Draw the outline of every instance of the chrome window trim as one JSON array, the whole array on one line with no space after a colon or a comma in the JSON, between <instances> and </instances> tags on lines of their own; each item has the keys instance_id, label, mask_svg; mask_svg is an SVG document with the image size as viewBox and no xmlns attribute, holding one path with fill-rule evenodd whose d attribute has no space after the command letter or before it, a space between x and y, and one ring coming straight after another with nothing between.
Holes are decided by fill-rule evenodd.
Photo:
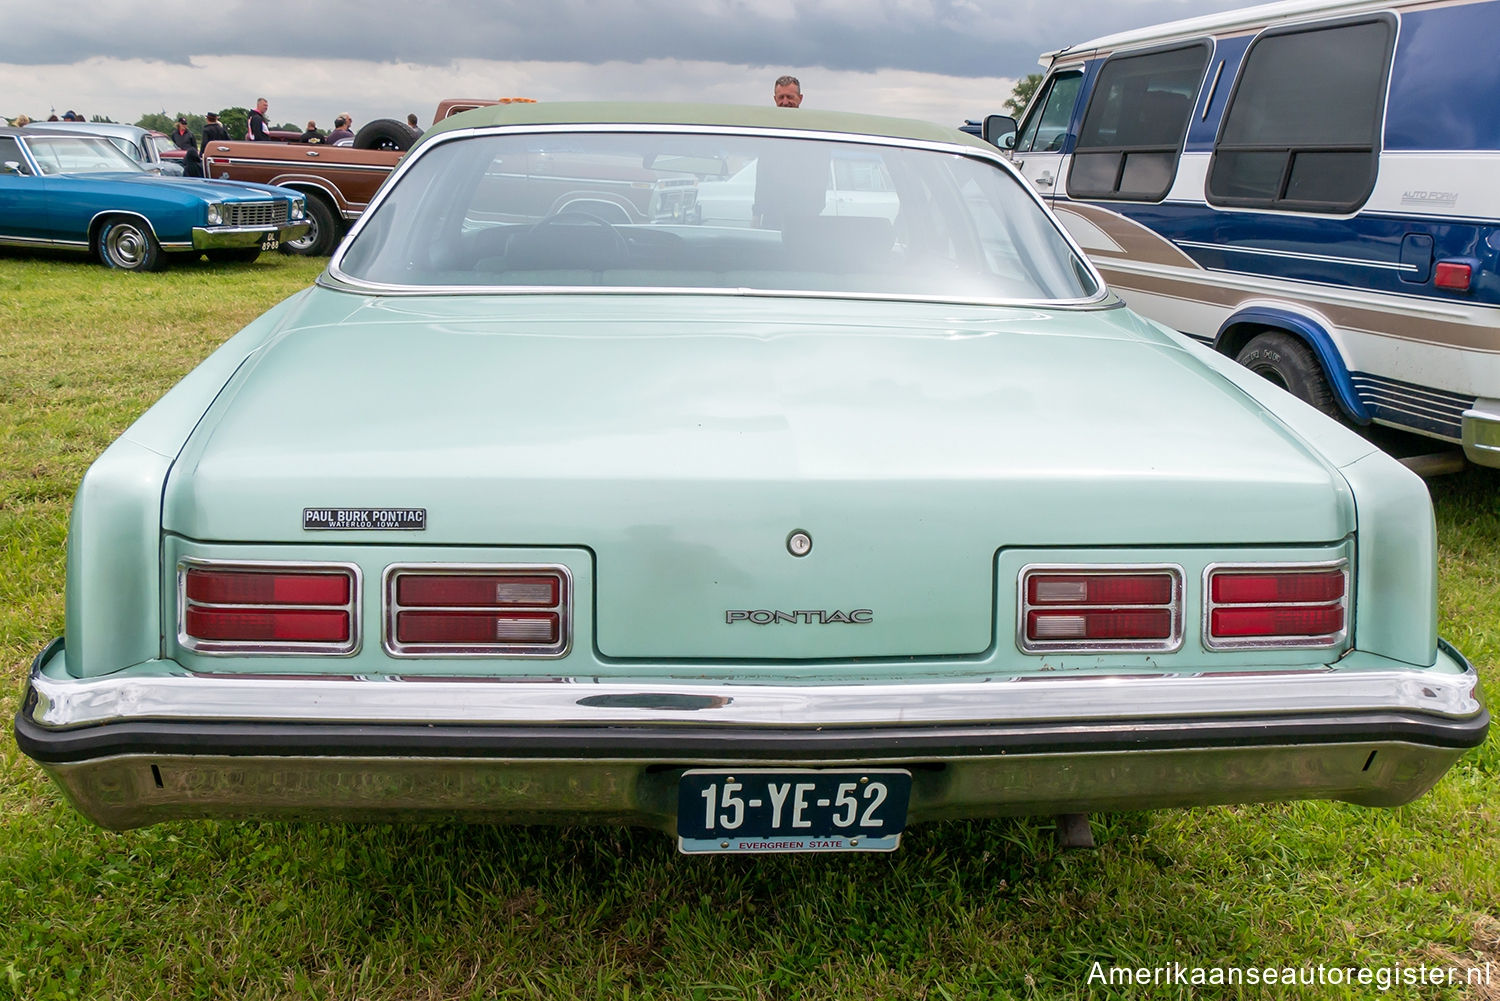
<instances>
[{"instance_id":1,"label":"chrome window trim","mask_svg":"<svg viewBox=\"0 0 1500 1001\"><path fill-rule=\"evenodd\" d=\"M362 648L362 575L360 567L355 563L332 562L217 560L183 556L178 562L176 569L176 630L178 647L198 655L219 657L234 656L261 656L314 655L348 657L356 656ZM351 577L350 600L343 606L319 605L218 606L194 602L199 607L255 607L291 609L343 610L350 615L350 642L339 644L292 641L239 641L205 640L187 636L185 619L188 603L186 592L187 571L195 569L228 571L329 573L346 571Z\"/></svg>"},{"instance_id":2,"label":"chrome window trim","mask_svg":"<svg viewBox=\"0 0 1500 1001\"><path fill-rule=\"evenodd\" d=\"M1185 572L1180 564L1164 563L1080 564L1074 563L1027 563L1017 573L1017 611L1015 625L1016 645L1022 652L1031 655L1045 655L1051 653L1134 653L1139 652L1170 653L1180 650L1184 641ZM1071 640L1030 640L1026 635L1026 616L1034 608L1097 608L1102 606L1033 606L1029 604L1027 581L1032 573L1061 573L1083 576L1113 576L1165 572L1172 578L1173 595L1167 606L1171 613L1171 634L1166 640L1101 640L1080 642ZM1159 605L1140 605L1132 608L1151 609L1163 607Z\"/></svg>"},{"instance_id":3,"label":"chrome window trim","mask_svg":"<svg viewBox=\"0 0 1500 1001\"><path fill-rule=\"evenodd\" d=\"M1255 649L1329 649L1343 646L1351 634L1352 605L1351 600L1352 576L1348 557L1329 561L1249 563L1242 561L1227 561L1212 563L1205 567L1202 575L1201 636L1205 649L1213 651ZM1343 628L1336 633L1308 637L1215 639L1211 634L1211 614L1216 607L1320 607L1328 603L1311 603L1273 602L1235 605L1214 603L1211 591L1211 575L1216 572L1269 573L1286 572L1315 572L1341 569L1344 581L1343 595L1339 603L1343 611Z\"/></svg>"},{"instance_id":4,"label":"chrome window trim","mask_svg":"<svg viewBox=\"0 0 1500 1001\"><path fill-rule=\"evenodd\" d=\"M326 287L390 295L519 294L729 294L785 297L972 304L1057 309L1083 309L1112 308L1121 304L1094 263L1015 166L996 149L983 149L963 143L804 129L717 125L618 123L500 125L460 129L438 135L400 160L331 256L327 270L316 281ZM1005 170L1031 201L1043 212L1099 290L1094 296L1070 299L1024 299L729 288L609 286L509 286L502 288L482 285L418 286L368 282L343 272L342 260L371 217L416 162L447 143L488 136L556 133L644 133L794 138L933 151L982 160Z\"/></svg>"},{"instance_id":5,"label":"chrome window trim","mask_svg":"<svg viewBox=\"0 0 1500 1001\"><path fill-rule=\"evenodd\" d=\"M559 563L463 563L424 562L391 564L384 569L382 580L382 645L388 656L395 658L490 658L561 659L571 652L574 595L574 585L569 567ZM464 576L492 575L521 576L541 574L556 574L560 581L560 593L555 606L536 606L527 610L558 613L559 619L558 641L553 644L522 645L500 642L467 646L426 644L402 644L395 638L396 615L407 607L398 604L395 591L396 577L401 574ZM420 606L426 611L483 610L472 606Z\"/></svg>"}]
</instances>

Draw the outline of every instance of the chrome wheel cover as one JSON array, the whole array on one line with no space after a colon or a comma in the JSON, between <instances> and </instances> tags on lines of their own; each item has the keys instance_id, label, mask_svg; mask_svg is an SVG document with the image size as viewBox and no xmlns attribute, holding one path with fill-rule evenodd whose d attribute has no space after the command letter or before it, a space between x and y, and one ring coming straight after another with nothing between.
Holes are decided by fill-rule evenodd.
<instances>
[{"instance_id":1,"label":"chrome wheel cover","mask_svg":"<svg viewBox=\"0 0 1500 1001\"><path fill-rule=\"evenodd\" d=\"M131 223L117 223L109 226L105 236L104 249L116 266L125 269L134 269L142 267L149 253L149 237L141 228Z\"/></svg>"}]
</instances>

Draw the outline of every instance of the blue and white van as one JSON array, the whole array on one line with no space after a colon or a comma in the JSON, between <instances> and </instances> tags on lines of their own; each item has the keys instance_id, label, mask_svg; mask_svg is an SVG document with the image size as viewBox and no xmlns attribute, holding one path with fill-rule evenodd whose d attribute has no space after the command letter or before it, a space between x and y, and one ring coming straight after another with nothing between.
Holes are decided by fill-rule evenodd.
<instances>
[{"instance_id":1,"label":"blue and white van","mask_svg":"<svg viewBox=\"0 0 1500 1001\"><path fill-rule=\"evenodd\" d=\"M1383 424L1462 444L1470 461L1500 467L1500 41L1500 0L1290 0L1104 37L1043 55L1047 73L1013 136L994 135L1133 309L1203 341L1351 424Z\"/></svg>"}]
</instances>

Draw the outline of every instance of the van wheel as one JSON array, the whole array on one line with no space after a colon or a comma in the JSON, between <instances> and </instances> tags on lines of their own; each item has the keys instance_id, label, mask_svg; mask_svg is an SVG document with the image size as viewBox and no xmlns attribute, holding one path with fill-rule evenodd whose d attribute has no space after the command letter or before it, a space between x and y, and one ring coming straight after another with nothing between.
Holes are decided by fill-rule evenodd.
<instances>
[{"instance_id":1,"label":"van wheel","mask_svg":"<svg viewBox=\"0 0 1500 1001\"><path fill-rule=\"evenodd\" d=\"M287 254L302 256L326 256L332 253L339 240L339 226L334 210L323 197L309 194L306 199L307 219L310 228L303 236L281 242L281 250Z\"/></svg>"},{"instance_id":2,"label":"van wheel","mask_svg":"<svg viewBox=\"0 0 1500 1001\"><path fill-rule=\"evenodd\" d=\"M1347 423L1318 360L1310 348L1299 338L1281 331L1267 331L1252 338L1235 358L1238 363L1306 402L1327 415Z\"/></svg>"}]
</instances>

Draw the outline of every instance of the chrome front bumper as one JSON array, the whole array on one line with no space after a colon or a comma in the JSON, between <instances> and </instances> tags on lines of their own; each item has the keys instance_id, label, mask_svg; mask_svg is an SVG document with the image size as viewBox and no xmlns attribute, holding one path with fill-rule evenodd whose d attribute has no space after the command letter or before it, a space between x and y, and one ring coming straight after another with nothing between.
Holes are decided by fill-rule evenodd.
<instances>
[{"instance_id":1,"label":"chrome front bumper","mask_svg":"<svg viewBox=\"0 0 1500 1001\"><path fill-rule=\"evenodd\" d=\"M1478 399L1472 408L1463 413L1461 436L1464 452L1470 462L1480 465L1500 467L1500 399Z\"/></svg>"},{"instance_id":2,"label":"chrome front bumper","mask_svg":"<svg viewBox=\"0 0 1500 1001\"><path fill-rule=\"evenodd\" d=\"M192 247L197 250L249 248L260 245L265 239L273 237L283 242L297 238L306 234L311 224L306 219L294 222L256 226L230 227L194 227L192 231Z\"/></svg>"},{"instance_id":3,"label":"chrome front bumper","mask_svg":"<svg viewBox=\"0 0 1500 1001\"><path fill-rule=\"evenodd\" d=\"M1011 814L1043 814L1313 798L1391 807L1420 796L1469 748L1483 742L1489 724L1474 670L1446 644L1434 669L1280 671L1245 675L1076 676L935 683L808 686L325 678L178 675L75 680L44 670L62 650L57 642L37 658L16 724L17 742L51 774L82 813L104 826L121 829L177 818L254 816L383 819L451 817L510 822L622 823L675 830L676 779L688 767L907 767L914 773L909 821Z\"/></svg>"}]
</instances>

